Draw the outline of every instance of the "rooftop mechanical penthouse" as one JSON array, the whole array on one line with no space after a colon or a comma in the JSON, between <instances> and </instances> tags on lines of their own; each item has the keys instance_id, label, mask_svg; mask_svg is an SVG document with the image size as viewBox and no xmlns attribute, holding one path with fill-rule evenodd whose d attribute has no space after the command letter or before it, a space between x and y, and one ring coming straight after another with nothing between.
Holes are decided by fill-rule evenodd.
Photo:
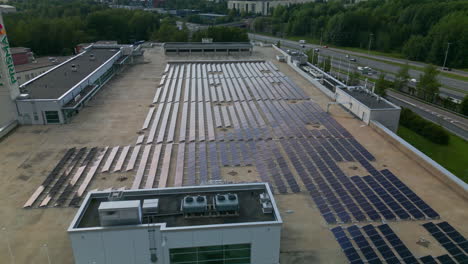
<instances>
[{"instance_id":1,"label":"rooftop mechanical penthouse","mask_svg":"<svg viewBox=\"0 0 468 264\"><path fill-rule=\"evenodd\" d=\"M264 264L279 263L279 252L282 221L271 191L267 183L250 183L245 184L210 185L204 186L108 192L92 192L88 194L68 230L76 263L107 263L111 264L148 263L182 263L186 264L197 263L215 263Z\"/></svg>"}]
</instances>

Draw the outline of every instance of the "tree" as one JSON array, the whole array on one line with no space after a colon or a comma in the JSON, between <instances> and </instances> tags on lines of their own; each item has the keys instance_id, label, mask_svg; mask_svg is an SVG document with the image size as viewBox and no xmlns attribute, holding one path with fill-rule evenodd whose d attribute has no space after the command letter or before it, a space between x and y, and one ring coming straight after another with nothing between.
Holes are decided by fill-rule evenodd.
<instances>
[{"instance_id":1,"label":"tree","mask_svg":"<svg viewBox=\"0 0 468 264\"><path fill-rule=\"evenodd\" d=\"M354 70L349 76L347 83L347 85L352 86L354 86L359 85L360 81L359 79L360 77L360 73L358 71Z\"/></svg>"},{"instance_id":2,"label":"tree","mask_svg":"<svg viewBox=\"0 0 468 264\"><path fill-rule=\"evenodd\" d=\"M466 95L463 100L460 106L460 113L466 116L468 116L468 95Z\"/></svg>"},{"instance_id":3,"label":"tree","mask_svg":"<svg viewBox=\"0 0 468 264\"><path fill-rule=\"evenodd\" d=\"M330 72L331 68L331 60L330 56L327 56L327 57L324 62L324 71L326 72Z\"/></svg>"},{"instance_id":4,"label":"tree","mask_svg":"<svg viewBox=\"0 0 468 264\"><path fill-rule=\"evenodd\" d=\"M439 92L440 83L438 82L437 77L437 76L439 72L435 66L431 65L427 65L424 69L423 73L424 74L420 75L420 79L416 87L418 94L418 96L430 102L434 102Z\"/></svg>"},{"instance_id":5,"label":"tree","mask_svg":"<svg viewBox=\"0 0 468 264\"><path fill-rule=\"evenodd\" d=\"M386 91L387 82L385 79L385 74L383 73L381 73L375 85L375 89L374 92L379 95L381 96L385 96L386 95Z\"/></svg>"},{"instance_id":6,"label":"tree","mask_svg":"<svg viewBox=\"0 0 468 264\"><path fill-rule=\"evenodd\" d=\"M400 91L404 91L407 87L410 78L409 71L409 66L407 62L405 65L406 66L401 67L395 77L394 85L395 89L399 90Z\"/></svg>"}]
</instances>

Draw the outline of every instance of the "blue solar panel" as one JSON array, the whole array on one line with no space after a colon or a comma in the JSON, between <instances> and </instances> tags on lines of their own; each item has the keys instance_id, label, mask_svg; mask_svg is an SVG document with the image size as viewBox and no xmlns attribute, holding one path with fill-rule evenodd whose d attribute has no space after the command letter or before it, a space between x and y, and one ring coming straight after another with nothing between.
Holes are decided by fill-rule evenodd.
<instances>
[{"instance_id":1,"label":"blue solar panel","mask_svg":"<svg viewBox=\"0 0 468 264\"><path fill-rule=\"evenodd\" d=\"M421 257L420 260L423 264L438 264L438 263L432 256L428 255L428 256Z\"/></svg>"},{"instance_id":2,"label":"blue solar panel","mask_svg":"<svg viewBox=\"0 0 468 264\"><path fill-rule=\"evenodd\" d=\"M450 256L446 254L447 255L444 255L437 257L437 260L442 264L456 264L456 263Z\"/></svg>"}]
</instances>

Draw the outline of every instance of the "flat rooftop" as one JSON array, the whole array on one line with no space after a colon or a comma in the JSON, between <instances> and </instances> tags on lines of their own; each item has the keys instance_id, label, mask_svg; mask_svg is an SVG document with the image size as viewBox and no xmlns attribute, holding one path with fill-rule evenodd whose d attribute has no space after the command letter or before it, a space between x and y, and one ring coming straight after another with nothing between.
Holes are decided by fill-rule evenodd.
<instances>
[{"instance_id":1,"label":"flat rooftop","mask_svg":"<svg viewBox=\"0 0 468 264\"><path fill-rule=\"evenodd\" d=\"M247 223L277 221L279 217L276 214L276 210L271 213L263 213L259 197L260 193L269 193L266 184L257 184L229 185L221 185L181 188L177 188L131 191L124 191L122 200L129 201L139 200L141 206L144 199L159 199L159 213L149 217L144 216L142 220L143 224L158 224L165 223L167 227L182 227ZM213 197L218 194L229 194L227 193L237 194L239 201L239 210L237 214L212 216L208 217L185 217L181 210L181 204L184 197L189 196L206 196L209 206L213 204ZM79 222L73 225L75 229L84 228L101 227L98 209L102 202L107 202L110 192L97 192L92 194L83 202L82 209L78 212ZM106 226L103 228L111 228L114 226Z\"/></svg>"},{"instance_id":2,"label":"flat rooftop","mask_svg":"<svg viewBox=\"0 0 468 264\"><path fill-rule=\"evenodd\" d=\"M378 99L375 94L369 93L363 90L353 89L343 89L343 91L344 91L371 109L382 109L395 108L395 106L391 104L390 104L384 99L380 97Z\"/></svg>"},{"instance_id":3,"label":"flat rooftop","mask_svg":"<svg viewBox=\"0 0 468 264\"><path fill-rule=\"evenodd\" d=\"M68 91L117 53L120 49L100 49L94 48L78 55L46 73L22 85L29 95L31 99L57 99L59 98ZM71 69L73 64L77 67L77 71L73 72ZM90 54L94 54L95 58L94 60L90 60Z\"/></svg>"},{"instance_id":4,"label":"flat rooftop","mask_svg":"<svg viewBox=\"0 0 468 264\"><path fill-rule=\"evenodd\" d=\"M17 73L28 71L45 67L49 67L58 65L62 63L71 58L73 57L69 56L60 56L58 57L41 57L37 58L34 62L27 63L25 64L15 65L15 69Z\"/></svg>"},{"instance_id":5,"label":"flat rooftop","mask_svg":"<svg viewBox=\"0 0 468 264\"><path fill-rule=\"evenodd\" d=\"M324 133L322 139L314 137L318 150L301 151L307 144L286 144L286 153L282 145L297 140L276 138L265 142L278 145L273 152L270 147L253 157L255 161L267 160L270 164L262 163L264 171L270 168L282 179L283 185L290 186L284 173L291 171L302 192L282 194L275 191L275 199L282 218L281 248L280 263L285 264L308 263L350 263L331 230L340 226L344 229L356 225L361 227L371 224L379 227L385 221L417 258L429 255L436 257L449 253L431 235L422 225L431 222L448 222L466 238L468 234L468 200L441 181L436 172L428 170L377 132L340 107L331 107L329 113L325 112L330 99L285 63L277 62L276 57L279 53L272 48L254 47L252 55L238 54L213 54L182 56L165 55L161 46L145 49L144 63L130 66L116 78L111 79L70 124L62 126L21 126L0 142L0 153L2 181L0 185L0 227L5 227L10 241L16 264L31 264L31 256L37 257L37 262L48 263L43 244L47 244L52 263L73 264L73 256L67 230L78 209L65 205L55 206L56 194L49 204L53 208L21 209L25 202L36 190L69 148L110 147L87 190L132 187L146 145L152 145L147 166L152 163L156 147L161 146L163 150L172 145L173 155L168 155L167 163L160 159L159 165L168 164L167 187L174 186L180 132L176 132L175 143L143 144L133 170L125 171L137 138L144 134L146 139L151 132L153 117L145 130L141 129L152 107L154 116L162 117L154 133L157 141L165 110L158 115L158 109L167 99L152 105L154 94L169 82L158 88L169 60L266 60L272 63L316 103L316 111L300 111L306 103L295 100L274 100L285 106L293 106L293 110L273 111L288 119L273 128L268 121L264 126L272 133L286 129L295 130L299 121L308 118L314 120L305 127L314 133ZM315 161L309 159L310 154L318 162L327 156L329 152L352 138L359 143L376 158L365 163L369 169L369 162L379 173L387 168L409 188L440 215L441 220L384 220L329 224L324 219L320 210L331 200L325 199L318 206L311 196L300 176L312 177L322 175L321 171L308 173ZM352 145L346 144L342 153L346 155L348 149L352 150L350 161L345 159L337 161L331 156L320 168L338 167L352 183L341 175L339 180L349 186L355 185L354 180L371 180L370 173L359 161L366 161L359 153ZM263 169L255 166L224 166L220 164L218 174L213 173L214 166L209 166L208 175L218 175L226 182L240 182L263 181L259 173ZM276 103L262 109L258 106L268 100L254 100L241 104L243 108L256 117L253 108L259 113L270 113ZM326 127L331 123L343 127L349 134L336 140L325 131L335 131ZM111 172L125 146L132 146L120 172ZM113 146L120 146L110 172L101 173ZM2 236L0 242L0 259L10 260L8 250ZM196 144L195 151L197 159L192 163L199 164L201 142L186 142L186 148ZM217 108L227 107L227 115L231 112L230 102L206 102ZM281 93L287 83L274 82L269 86ZM216 131L234 135L233 128L220 127ZM197 181L205 173L196 165L194 169ZM75 186L74 191L80 187L87 173L91 163ZM328 175L326 180L313 185L327 187L327 180L336 177ZM212 72L208 79L219 80L220 72ZM234 144L254 142L266 147L262 140L243 141ZM426 247L417 243L420 237L430 242ZM175 131L181 130L185 122L175 122ZM49 187L37 201L37 206L49 193ZM179 99L179 113L183 112L184 100ZM155 188L162 170L159 166L155 182ZM241 78L221 78L242 80L255 79L242 76ZM70 178L75 175L80 163L72 170ZM146 170L142 180L142 188L147 181ZM367 183L356 187L360 193ZM353 240L352 244L361 256L362 254ZM222 80L221 84L216 91L224 91ZM229 61L228 71L233 69L233 63ZM353 197L344 201L357 202ZM172 111L166 114L171 121ZM183 81L181 94L185 96ZM368 200L363 192L361 200ZM186 155L185 162L190 161L190 156ZM204 141L205 146L214 142ZM223 141L228 143L230 149L232 141ZM279 159L271 154L280 154ZM249 84L248 91L254 91ZM350 234L345 230L348 237L352 240ZM187 103L193 104L190 97ZM380 253L373 247L381 259ZM373 244L366 235L366 240Z\"/></svg>"}]
</instances>

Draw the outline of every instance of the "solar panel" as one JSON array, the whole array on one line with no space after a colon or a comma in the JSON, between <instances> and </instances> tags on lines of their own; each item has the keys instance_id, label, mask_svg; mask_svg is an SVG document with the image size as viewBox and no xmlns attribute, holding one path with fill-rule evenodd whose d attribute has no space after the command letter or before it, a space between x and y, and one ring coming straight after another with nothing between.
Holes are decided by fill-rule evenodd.
<instances>
[{"instance_id":1,"label":"solar panel","mask_svg":"<svg viewBox=\"0 0 468 264\"><path fill-rule=\"evenodd\" d=\"M419 260L424 264L438 264L438 263L432 256L428 255L428 256L421 257Z\"/></svg>"},{"instance_id":2,"label":"solar panel","mask_svg":"<svg viewBox=\"0 0 468 264\"><path fill-rule=\"evenodd\" d=\"M437 257L437 260L442 264L456 264L455 260L454 262L453 260L450 256L446 254L447 255L442 255Z\"/></svg>"}]
</instances>

